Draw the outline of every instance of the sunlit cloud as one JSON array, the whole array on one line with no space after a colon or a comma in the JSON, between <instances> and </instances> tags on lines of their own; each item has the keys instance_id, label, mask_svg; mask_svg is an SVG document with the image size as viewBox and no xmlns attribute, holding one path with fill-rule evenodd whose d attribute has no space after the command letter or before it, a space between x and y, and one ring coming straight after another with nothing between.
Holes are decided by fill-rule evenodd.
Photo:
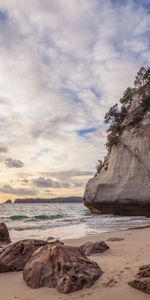
<instances>
[{"instance_id":1,"label":"sunlit cloud","mask_svg":"<svg viewBox=\"0 0 150 300\"><path fill-rule=\"evenodd\" d=\"M1 189L2 199L7 198L9 194L16 195L28 195L37 195L36 187L38 187L38 195L43 195L45 185L47 192L44 193L51 195L52 184L57 185L52 192L56 195L82 194L87 179L94 174L96 161L103 158L105 154L106 133L103 121L104 116L109 107L117 102L125 88L132 84L135 75L139 68L150 64L150 46L149 42L150 30L149 22L150 16L150 7L146 1L122 1L86 0L80 1L80 6L78 0L42 0L30 0L25 1L15 0L0 0L0 131L1 141L0 146L1 168ZM11 185L12 179L15 184L15 189ZM22 191L22 185L26 186Z\"/></svg>"}]
</instances>

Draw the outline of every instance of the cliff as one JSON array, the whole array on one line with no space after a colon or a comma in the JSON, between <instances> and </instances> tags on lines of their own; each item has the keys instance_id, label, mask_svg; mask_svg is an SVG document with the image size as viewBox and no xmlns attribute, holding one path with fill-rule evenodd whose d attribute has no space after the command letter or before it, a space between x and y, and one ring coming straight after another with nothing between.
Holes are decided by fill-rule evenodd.
<instances>
[{"instance_id":1,"label":"cliff","mask_svg":"<svg viewBox=\"0 0 150 300\"><path fill-rule=\"evenodd\" d=\"M128 109L127 114L123 122L123 131L117 144L112 146L106 157L99 173L94 177L89 180L86 186L84 196L84 204L92 210L97 210L104 214L111 213L125 215L141 215L150 216L150 82L136 92L131 105Z\"/></svg>"}]
</instances>

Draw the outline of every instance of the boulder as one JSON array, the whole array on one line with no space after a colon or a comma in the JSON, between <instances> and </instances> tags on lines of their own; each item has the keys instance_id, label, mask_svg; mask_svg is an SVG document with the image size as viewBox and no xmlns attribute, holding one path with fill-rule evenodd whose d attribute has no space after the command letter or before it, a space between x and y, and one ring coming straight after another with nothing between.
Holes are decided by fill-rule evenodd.
<instances>
[{"instance_id":1,"label":"boulder","mask_svg":"<svg viewBox=\"0 0 150 300\"><path fill-rule=\"evenodd\" d=\"M103 241L99 241L101 242L88 242L80 246L80 249L86 254L84 255L90 256L91 254L95 254L102 253L109 249L109 246Z\"/></svg>"},{"instance_id":2,"label":"boulder","mask_svg":"<svg viewBox=\"0 0 150 300\"><path fill-rule=\"evenodd\" d=\"M136 276L135 279L129 282L129 285L132 286L132 287L144 292L148 294L150 294L150 263L149 265L145 265L139 268L139 271Z\"/></svg>"},{"instance_id":3,"label":"boulder","mask_svg":"<svg viewBox=\"0 0 150 300\"><path fill-rule=\"evenodd\" d=\"M0 252L0 273L4 272L15 271L19 271L23 270L26 263L30 258L35 250L37 250L39 247L44 246L48 243L47 241L39 240L27 239L29 240L22 240L18 242L12 244L8 246Z\"/></svg>"},{"instance_id":4,"label":"boulder","mask_svg":"<svg viewBox=\"0 0 150 300\"><path fill-rule=\"evenodd\" d=\"M1 245L2 243L6 244L11 242L8 229L5 223L0 223L0 241Z\"/></svg>"},{"instance_id":5,"label":"boulder","mask_svg":"<svg viewBox=\"0 0 150 300\"><path fill-rule=\"evenodd\" d=\"M33 288L48 287L56 288L59 292L64 293L70 293L81 289L84 287L91 287L94 283L103 273L101 269L96 262L89 260L83 252L77 247L58 245L54 246L50 245L47 245L34 252L32 256L25 266L23 273L23 277L29 287Z\"/></svg>"}]
</instances>

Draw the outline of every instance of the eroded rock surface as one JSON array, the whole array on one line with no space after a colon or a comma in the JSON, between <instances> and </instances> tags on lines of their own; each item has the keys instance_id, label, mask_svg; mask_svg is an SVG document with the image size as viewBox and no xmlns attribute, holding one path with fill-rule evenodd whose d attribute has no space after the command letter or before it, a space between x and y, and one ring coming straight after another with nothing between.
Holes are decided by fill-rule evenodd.
<instances>
[{"instance_id":1,"label":"eroded rock surface","mask_svg":"<svg viewBox=\"0 0 150 300\"><path fill-rule=\"evenodd\" d=\"M148 294L150 294L150 263L149 265L145 265L139 268L139 271L136 276L135 279L129 282L129 285L132 286L132 287L137 289Z\"/></svg>"},{"instance_id":2,"label":"eroded rock surface","mask_svg":"<svg viewBox=\"0 0 150 300\"><path fill-rule=\"evenodd\" d=\"M80 246L80 248L85 254L85 255L89 256L93 254L103 253L104 252L109 249L109 246L103 241L99 241L101 242L88 242L83 245Z\"/></svg>"},{"instance_id":3,"label":"eroded rock surface","mask_svg":"<svg viewBox=\"0 0 150 300\"><path fill-rule=\"evenodd\" d=\"M4 244L2 243L6 244L11 242L8 229L5 223L0 223L0 244Z\"/></svg>"},{"instance_id":4,"label":"eroded rock surface","mask_svg":"<svg viewBox=\"0 0 150 300\"><path fill-rule=\"evenodd\" d=\"M0 253L0 273L4 272L15 271L22 271L26 263L30 258L34 251L38 249L38 248L47 244L47 241L39 240L23 240L12 244L8 246L1 252Z\"/></svg>"},{"instance_id":5,"label":"eroded rock surface","mask_svg":"<svg viewBox=\"0 0 150 300\"><path fill-rule=\"evenodd\" d=\"M102 271L96 262L89 260L83 252L77 247L66 246L58 245L54 246L50 245L47 245L34 252L31 258L26 265L24 269L23 275L24 279L29 287L33 288L46 287L50 287L57 288L58 291L62 293L70 293L81 289L84 287L91 287L98 278L102 275Z\"/></svg>"}]
</instances>

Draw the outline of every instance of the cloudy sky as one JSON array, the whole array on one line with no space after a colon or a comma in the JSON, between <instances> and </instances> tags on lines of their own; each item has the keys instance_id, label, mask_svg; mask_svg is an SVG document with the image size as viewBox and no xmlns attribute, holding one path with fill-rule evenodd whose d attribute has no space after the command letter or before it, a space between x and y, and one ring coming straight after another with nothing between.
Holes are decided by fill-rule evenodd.
<instances>
[{"instance_id":1,"label":"cloudy sky","mask_svg":"<svg viewBox=\"0 0 150 300\"><path fill-rule=\"evenodd\" d=\"M50 197L72 195L82 195L86 181L94 174L97 160L102 159L106 152L105 148L106 136L103 121L105 113L111 105L117 102L125 88L132 84L135 75L140 66L148 66L150 62L150 0L137 0L133 1L117 0L30 0L23 1L17 0L0 0L0 165L0 201L10 198L27 197Z\"/></svg>"}]
</instances>

